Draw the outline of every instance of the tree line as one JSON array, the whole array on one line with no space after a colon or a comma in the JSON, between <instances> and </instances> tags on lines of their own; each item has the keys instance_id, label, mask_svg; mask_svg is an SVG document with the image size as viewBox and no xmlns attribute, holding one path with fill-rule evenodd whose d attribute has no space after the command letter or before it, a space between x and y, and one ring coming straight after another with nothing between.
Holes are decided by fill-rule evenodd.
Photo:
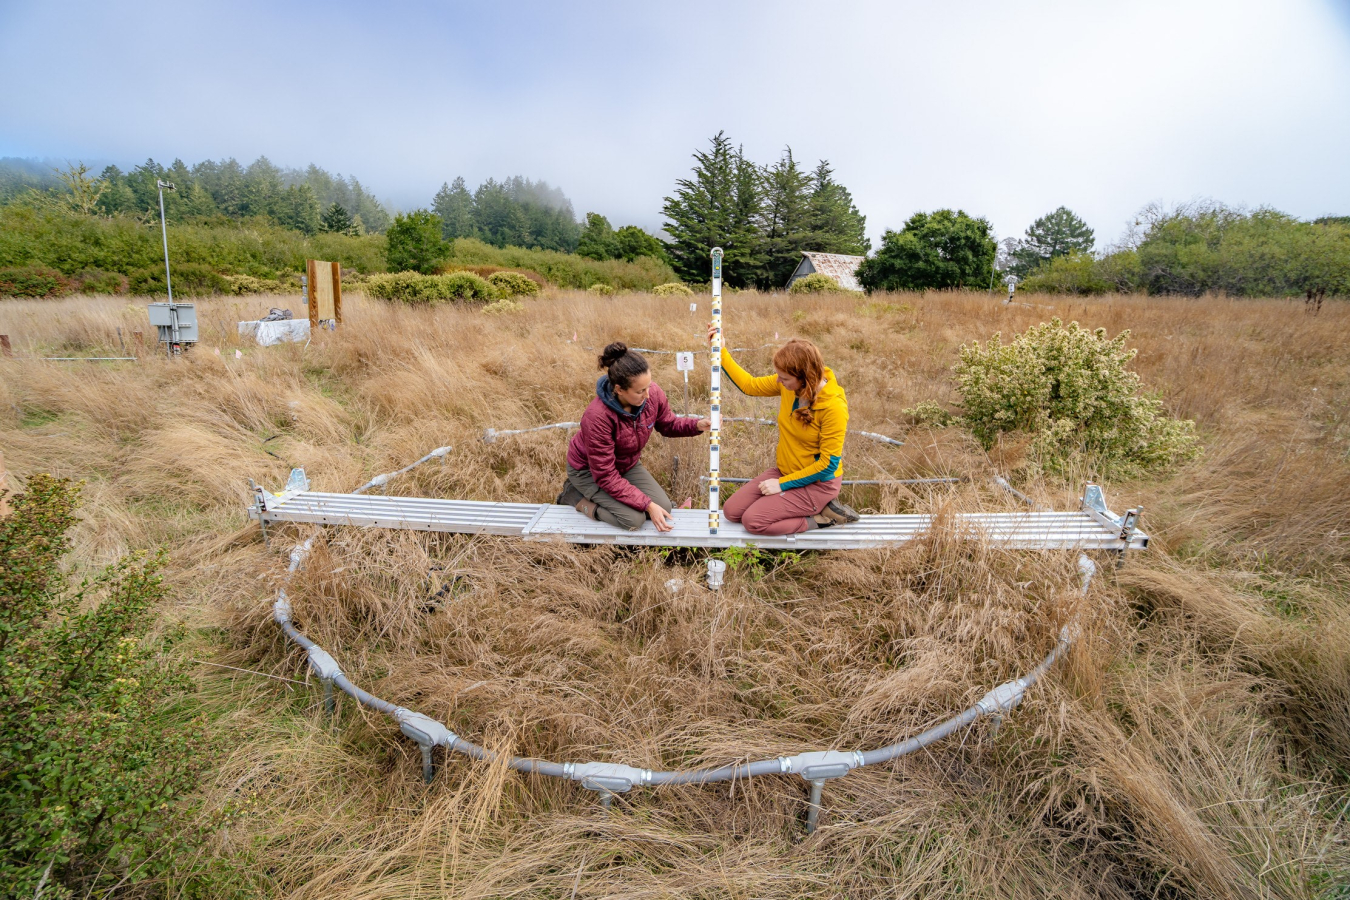
<instances>
[{"instance_id":1,"label":"tree line","mask_svg":"<svg viewBox=\"0 0 1350 900\"><path fill-rule=\"evenodd\" d=\"M41 176L17 160L0 160L0 195L11 202L35 194L84 194L76 204L77 211L108 216L123 215L159 222L158 180L174 184L176 190L164 192L165 216L171 222L195 218L262 219L310 235L326 231L354 234L385 231L390 222L390 214L357 178L331 174L312 163L304 169L279 168L264 155L245 167L234 159L208 160L189 166L179 158L167 167L151 159L125 172L113 164L92 179L83 165Z\"/></svg>"},{"instance_id":2,"label":"tree line","mask_svg":"<svg viewBox=\"0 0 1350 900\"><path fill-rule=\"evenodd\" d=\"M513 176L500 181L489 178L470 193L464 177L456 177L452 183L444 183L433 199L430 210L438 217L442 240L452 241L458 238L476 238L499 248L510 246L575 253L581 236L581 228L576 220L572 204L560 188L519 176Z\"/></svg>"}]
</instances>

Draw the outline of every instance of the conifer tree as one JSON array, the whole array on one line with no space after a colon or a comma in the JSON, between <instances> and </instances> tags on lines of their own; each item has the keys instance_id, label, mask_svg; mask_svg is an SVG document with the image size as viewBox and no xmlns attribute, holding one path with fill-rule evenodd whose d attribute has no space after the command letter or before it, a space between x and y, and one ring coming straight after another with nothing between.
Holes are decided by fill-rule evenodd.
<instances>
[{"instance_id":1,"label":"conifer tree","mask_svg":"<svg viewBox=\"0 0 1350 900\"><path fill-rule=\"evenodd\" d=\"M858 211L847 188L833 179L833 171L827 160L821 160L811 176L812 188L809 204L809 229L811 246L802 248L823 252L850 255L865 255L872 247L865 233L866 218Z\"/></svg>"},{"instance_id":2,"label":"conifer tree","mask_svg":"<svg viewBox=\"0 0 1350 900\"><path fill-rule=\"evenodd\" d=\"M618 255L618 250L615 233L608 219L599 213L589 212L586 215L586 222L580 236L576 251L578 255L597 260L606 260L614 258Z\"/></svg>"},{"instance_id":3,"label":"conifer tree","mask_svg":"<svg viewBox=\"0 0 1350 900\"><path fill-rule=\"evenodd\" d=\"M474 202L463 177L456 177L452 184L444 184L433 199L433 210L441 217L443 224L443 237L448 240L464 237L473 237L476 233L474 218Z\"/></svg>"},{"instance_id":4,"label":"conifer tree","mask_svg":"<svg viewBox=\"0 0 1350 900\"><path fill-rule=\"evenodd\" d=\"M1091 252L1095 242L1094 233L1081 218L1062 205L1054 211L1037 219L1027 230L1024 238L1012 255L1014 259L1013 272L1020 277L1028 274L1049 260L1074 252Z\"/></svg>"},{"instance_id":5,"label":"conifer tree","mask_svg":"<svg viewBox=\"0 0 1350 900\"><path fill-rule=\"evenodd\" d=\"M321 221L321 229L325 232L333 233L348 234L352 232L354 221L347 209L335 201L326 210Z\"/></svg>"},{"instance_id":6,"label":"conifer tree","mask_svg":"<svg viewBox=\"0 0 1350 900\"><path fill-rule=\"evenodd\" d=\"M789 146L779 161L763 171L763 189L759 228L761 238L760 255L762 262L755 279L762 288L782 287L800 260L801 250L817 250L811 231L811 177L797 165Z\"/></svg>"},{"instance_id":7,"label":"conifer tree","mask_svg":"<svg viewBox=\"0 0 1350 900\"><path fill-rule=\"evenodd\" d=\"M690 178L679 179L673 196L665 198L663 212L667 220L664 227L670 239L666 247L672 266L682 279L696 283L708 281L711 271L710 250L719 245L724 251L724 278L731 286L746 286L756 276L759 264L758 223L760 216L760 175L753 163L746 160L740 148L734 149L723 131L712 137L710 150L694 152L695 165Z\"/></svg>"}]
</instances>

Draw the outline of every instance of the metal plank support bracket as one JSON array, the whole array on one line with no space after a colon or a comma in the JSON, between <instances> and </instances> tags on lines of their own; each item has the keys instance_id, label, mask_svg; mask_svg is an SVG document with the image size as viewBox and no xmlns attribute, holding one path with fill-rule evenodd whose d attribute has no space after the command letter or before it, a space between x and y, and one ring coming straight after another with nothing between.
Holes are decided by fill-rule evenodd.
<instances>
[{"instance_id":1,"label":"metal plank support bracket","mask_svg":"<svg viewBox=\"0 0 1350 900\"><path fill-rule=\"evenodd\" d=\"M1128 551L1137 531L1143 510L1142 506L1129 509L1123 516L1116 516L1108 509L1101 486L1092 482L1086 482L1080 508L1091 516L1107 530L1113 532L1121 542L1121 546L1118 550L1117 568L1123 566Z\"/></svg>"}]
</instances>

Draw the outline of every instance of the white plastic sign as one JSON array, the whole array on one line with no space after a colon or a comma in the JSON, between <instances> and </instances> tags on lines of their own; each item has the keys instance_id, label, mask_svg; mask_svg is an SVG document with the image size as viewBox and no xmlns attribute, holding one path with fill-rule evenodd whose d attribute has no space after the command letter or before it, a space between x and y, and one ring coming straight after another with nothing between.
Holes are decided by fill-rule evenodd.
<instances>
[{"instance_id":1,"label":"white plastic sign","mask_svg":"<svg viewBox=\"0 0 1350 900\"><path fill-rule=\"evenodd\" d=\"M676 357L677 371L687 372L693 370L694 364L694 353L689 351L675 353Z\"/></svg>"},{"instance_id":2,"label":"white plastic sign","mask_svg":"<svg viewBox=\"0 0 1350 900\"><path fill-rule=\"evenodd\" d=\"M696 312L698 306L697 302L691 302L690 307L690 312Z\"/></svg>"}]
</instances>

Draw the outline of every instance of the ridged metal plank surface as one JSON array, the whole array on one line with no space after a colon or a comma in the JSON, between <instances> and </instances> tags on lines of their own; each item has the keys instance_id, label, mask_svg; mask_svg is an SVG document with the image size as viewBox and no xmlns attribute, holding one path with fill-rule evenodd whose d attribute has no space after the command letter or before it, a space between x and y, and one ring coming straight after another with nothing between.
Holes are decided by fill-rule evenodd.
<instances>
[{"instance_id":1,"label":"ridged metal plank surface","mask_svg":"<svg viewBox=\"0 0 1350 900\"><path fill-rule=\"evenodd\" d=\"M282 521L465 533L478 533L521 536L525 528L541 509L541 504L502 503L407 497L375 496L306 492L290 498L264 513L266 521Z\"/></svg>"},{"instance_id":2,"label":"ridged metal plank surface","mask_svg":"<svg viewBox=\"0 0 1350 900\"><path fill-rule=\"evenodd\" d=\"M708 534L707 510L675 510L675 529L659 533L649 521L632 533L586 518L569 506L303 492L280 502L264 513L265 520L516 536L534 540L655 546L724 547L753 545L769 549L859 549L903 544L929 531L935 517L914 514L865 516L858 523L783 537L752 535L740 525L723 520L717 536ZM941 518L948 525L1009 549L1123 549L1124 542L1084 512L962 513ZM1134 549L1147 546L1148 536L1137 532L1129 543Z\"/></svg>"}]
</instances>

